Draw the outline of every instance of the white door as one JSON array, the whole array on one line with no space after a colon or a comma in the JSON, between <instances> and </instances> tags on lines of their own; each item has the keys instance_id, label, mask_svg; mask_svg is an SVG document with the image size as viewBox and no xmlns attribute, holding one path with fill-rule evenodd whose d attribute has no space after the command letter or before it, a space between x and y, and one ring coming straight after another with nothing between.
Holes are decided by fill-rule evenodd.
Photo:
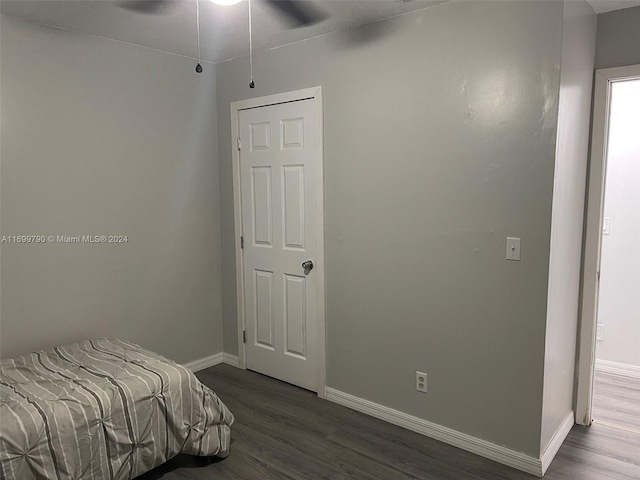
<instances>
[{"instance_id":1,"label":"white door","mask_svg":"<svg viewBox=\"0 0 640 480\"><path fill-rule=\"evenodd\" d=\"M303 262L316 262L316 215L317 211L316 176L316 145L314 118L314 101L310 99L239 111L240 162L243 238L244 289L246 341L245 351L247 368L311 390L316 391L318 354L317 341L317 267L304 269Z\"/></svg>"}]
</instances>

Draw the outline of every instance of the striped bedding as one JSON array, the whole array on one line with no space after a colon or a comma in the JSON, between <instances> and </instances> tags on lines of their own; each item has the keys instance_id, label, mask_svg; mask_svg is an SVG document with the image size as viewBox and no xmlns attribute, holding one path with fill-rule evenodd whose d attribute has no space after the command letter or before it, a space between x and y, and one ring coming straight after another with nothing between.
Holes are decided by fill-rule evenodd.
<instances>
[{"instance_id":1,"label":"striped bedding","mask_svg":"<svg viewBox=\"0 0 640 480\"><path fill-rule=\"evenodd\" d=\"M138 346L121 340L101 338L0 361L0 479L13 480L49 479L64 480L122 480L136 477L180 453L202 456L227 456L229 451L230 429L234 417L216 395L186 368Z\"/></svg>"}]
</instances>

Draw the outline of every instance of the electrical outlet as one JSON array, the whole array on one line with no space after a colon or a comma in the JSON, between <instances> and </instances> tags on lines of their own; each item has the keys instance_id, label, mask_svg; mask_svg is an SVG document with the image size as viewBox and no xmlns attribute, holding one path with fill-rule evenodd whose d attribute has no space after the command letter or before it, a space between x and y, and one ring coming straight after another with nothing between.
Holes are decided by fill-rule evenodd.
<instances>
[{"instance_id":1,"label":"electrical outlet","mask_svg":"<svg viewBox=\"0 0 640 480\"><path fill-rule=\"evenodd\" d=\"M422 372L416 371L416 390L423 393L427 393L427 374Z\"/></svg>"}]
</instances>

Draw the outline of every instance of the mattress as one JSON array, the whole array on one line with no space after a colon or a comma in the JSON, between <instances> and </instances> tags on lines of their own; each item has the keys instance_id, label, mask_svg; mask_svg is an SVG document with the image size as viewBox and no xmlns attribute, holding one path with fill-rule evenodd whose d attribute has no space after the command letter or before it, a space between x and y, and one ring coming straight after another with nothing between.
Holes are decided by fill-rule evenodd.
<instances>
[{"instance_id":1,"label":"mattress","mask_svg":"<svg viewBox=\"0 0 640 480\"><path fill-rule=\"evenodd\" d=\"M225 456L229 453L230 427L235 418L213 391L202 383L186 368L134 344L122 340L101 338L0 361L0 478L8 480L54 479L59 480L128 480L152 469L180 453L202 456Z\"/></svg>"}]
</instances>

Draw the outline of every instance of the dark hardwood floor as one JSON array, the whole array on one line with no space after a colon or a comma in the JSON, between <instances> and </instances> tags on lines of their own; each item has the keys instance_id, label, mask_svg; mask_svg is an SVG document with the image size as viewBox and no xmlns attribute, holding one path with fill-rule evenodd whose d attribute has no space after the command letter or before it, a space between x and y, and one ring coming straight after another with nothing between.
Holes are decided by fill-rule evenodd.
<instances>
[{"instance_id":1,"label":"dark hardwood floor","mask_svg":"<svg viewBox=\"0 0 640 480\"><path fill-rule=\"evenodd\" d=\"M594 422L600 423L623 429L629 429L640 434L640 379L636 379L602 372L596 371L594 381L593 416Z\"/></svg>"},{"instance_id":2,"label":"dark hardwood floor","mask_svg":"<svg viewBox=\"0 0 640 480\"><path fill-rule=\"evenodd\" d=\"M332 479L384 480L407 479L444 480L531 480L535 477L318 398L315 394L261 375L225 365L219 365L197 373L200 379L217 392L236 417L232 430L231 454L224 460L195 458L181 455L143 476L137 480L205 480L279 480ZM591 428L574 427L545 476L549 480L585 480L640 479L640 434L596 423Z\"/></svg>"}]
</instances>

